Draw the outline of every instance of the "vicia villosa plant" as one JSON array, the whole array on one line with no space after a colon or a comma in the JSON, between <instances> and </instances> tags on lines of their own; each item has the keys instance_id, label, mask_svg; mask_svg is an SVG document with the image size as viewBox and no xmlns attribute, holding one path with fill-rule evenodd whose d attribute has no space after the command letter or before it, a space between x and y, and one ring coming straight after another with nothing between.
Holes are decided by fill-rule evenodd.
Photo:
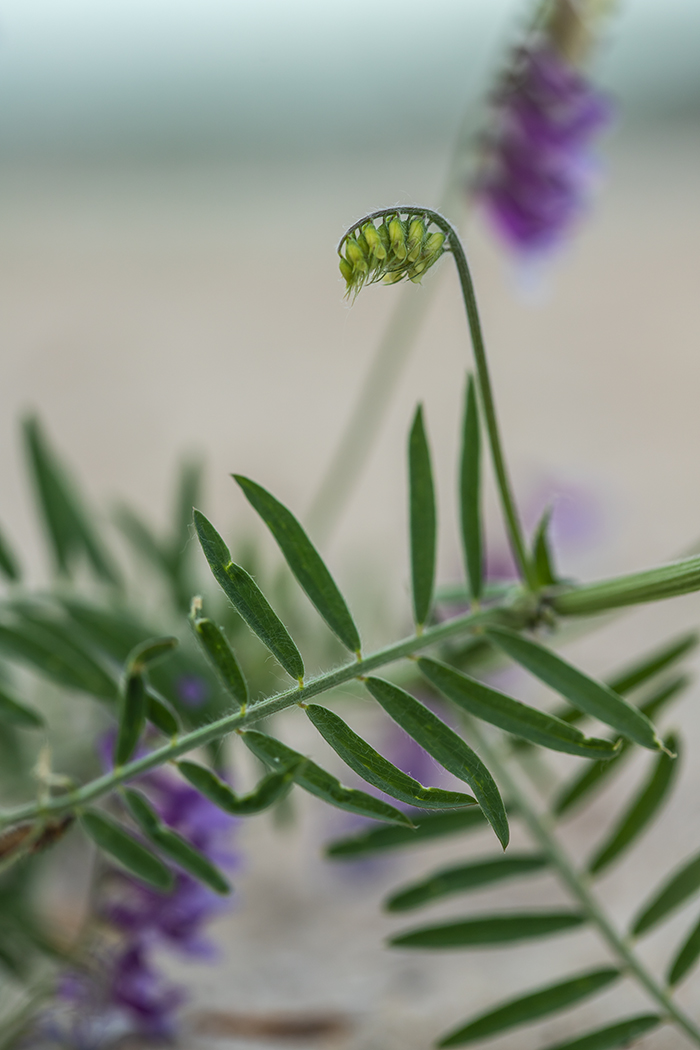
<instances>
[{"instance_id":1,"label":"vicia villosa plant","mask_svg":"<svg viewBox=\"0 0 700 1050\"><path fill-rule=\"evenodd\" d=\"M341 242L341 270L352 293L370 281L418 278L441 255L451 256L457 266L474 352L475 375L467 380L458 496L466 581L460 593L466 611L436 616L436 509L430 449L422 409L417 409L408 441L409 523L414 632L377 651L365 651L351 611L317 549L296 517L260 484L236 474L238 488L273 536L299 585L347 654L345 661L309 678L301 646L250 572L233 560L225 541L202 513L194 510L194 525L203 553L229 608L193 599L189 618L196 649L172 636L152 638L119 594L124 584L35 421L26 425L27 444L41 510L58 568L66 572L80 558L113 593L112 611L76 598L66 586L45 597L19 590L17 560L5 546L1 564L13 585L4 604L0 640L3 656L108 706L117 729L107 741L104 771L79 783L53 771L46 751L38 769L39 797L4 808L0 843L8 897L2 957L20 974L29 951L59 951L41 931L19 921L24 884L11 875L61 838L75 821L99 852L138 884L167 895L179 871L217 893L227 893L230 883L211 853L180 832L153 795L153 778L162 768L202 801L229 816L252 817L299 787L334 806L380 823L376 827L330 845L331 858L350 858L490 825L495 838L493 853L398 889L386 904L390 912L407 912L489 884L546 873L560 881L571 902L566 908L469 916L411 927L390 940L396 949L437 950L508 944L588 927L601 939L601 965L494 1005L440 1036L440 1046L464 1045L562 1011L620 981L635 982L649 1001L646 1011L590 1032L584 1028L557 1049L620 1047L658 1026L670 1026L690 1044L700 1045L699 1024L675 1003L674 989L700 957L700 933L693 927L677 947L663 977L649 971L634 942L700 892L700 862L695 854L680 860L660 887L652 887L627 935L616 929L593 881L639 839L670 794L682 749L680 735L656 728L659 718L688 683L676 667L697 642L695 634L666 641L603 683L557 654L557 631L569 621L700 590L700 556L632 574L581 585L558 578L544 516L532 539L525 536L507 472L471 274L461 242L448 220L428 208L377 211L352 227ZM457 791L421 784L360 737L333 708L334 690L352 681L465 788ZM569 813L605 788L636 747L650 752L647 776L617 823L603 831L588 863L581 871L560 842L559 826ZM519 579L506 587L484 578L481 491L484 443L488 447ZM382 796L351 787L273 734L271 716L288 708L298 708L349 769ZM188 572L180 557L193 495L192 474L185 473L179 537L165 545L131 515L121 515L128 532L166 576L178 606ZM492 686L480 672L486 655L522 669L562 698L555 710L532 706ZM217 764L212 744L235 732L267 770L252 791L238 794ZM245 652L244 623L289 677L289 687L260 695L260 668L252 689L232 640ZM537 801L527 780L528 756L546 749L581 759L552 791L546 809ZM8 688L2 690L0 716L5 727L37 728L42 717ZM509 850L511 821L521 823L531 842L530 850ZM455 711L455 721L435 712L429 698L439 698ZM189 700L194 682L208 701L195 707ZM391 679L401 669L401 686Z\"/></svg>"},{"instance_id":2,"label":"vicia villosa plant","mask_svg":"<svg viewBox=\"0 0 700 1050\"><path fill-rule=\"evenodd\" d=\"M0 816L0 961L20 990L6 1009L0 1046L61 1046L97 1050L134 1031L152 1038L174 1038L179 993L155 972L151 951L164 944L194 956L208 950L202 928L229 892L236 860L228 839L238 820L285 805L297 788L373 824L330 844L326 853L336 863L487 828L495 836L490 853L433 872L392 892L384 906L394 916L494 885L542 875L558 882L569 903L560 908L468 914L399 931L389 944L410 951L500 947L586 928L599 939L600 963L483 1008L437 1036L439 1046L463 1046L511 1032L581 1004L615 985L633 984L648 1005L599 1027L578 1020L570 1037L544 1050L603 1050L626 1045L662 1026L680 1043L700 1046L700 1019L679 1006L674 992L700 959L700 928L694 915L660 975L648 966L636 942L700 894L700 841L671 863L668 876L641 899L629 931L619 930L595 881L639 841L670 796L683 751L682 735L660 726L668 707L690 683L680 664L698 643L695 632L663 640L602 682L559 654L569 624L585 629L599 615L700 590L700 556L588 584L560 578L554 558L549 511L528 536L511 485L471 272L460 237L441 212L423 207L391 207L366 215L346 232L338 248L340 270L351 298L373 283L419 282L445 256L454 260L466 311L474 363L466 377L457 492L465 581L445 590L436 586L437 512L427 420L418 405L408 437L408 522L413 630L380 649L365 647L353 615L322 556L295 515L258 482L234 474L239 491L273 536L289 569L325 626L310 629L303 605L272 582L250 551L233 550L199 509L199 473L191 464L182 471L171 535L159 537L130 509L117 512L119 527L161 590L155 609L119 565L36 419L25 422L24 435L30 474L57 579L48 592L27 585L10 544L0 536L0 570L8 585L0 610L0 735L6 796ZM476 191L510 240L527 252L551 246L581 207L580 155L608 110L571 58L582 31L576 4L547 3L494 102L501 117L486 147ZM33 907L33 885L42 864L67 837L97 858L90 891L95 915L69 947L55 937ZM342 706L349 685L461 783L449 789L420 782L348 724ZM574 860L560 833L565 820L607 789L635 752L644 753L645 775L620 816L603 828L584 866ZM481 501L487 450L517 576L507 584L488 577ZM346 766L350 785L278 736L274 716L286 709L305 720ZM239 790L218 745L233 734L253 753L260 773L251 790ZM493 664L518 669L548 690L537 707L493 685ZM34 675L50 683L60 712L48 732L43 714L27 696ZM543 800L531 773L548 751L564 756ZM79 736L89 735L89 755L64 715L75 696L91 698ZM191 562L195 532L212 577L203 586ZM511 823L530 845L510 848ZM310 663L327 669L308 675Z\"/></svg>"}]
</instances>

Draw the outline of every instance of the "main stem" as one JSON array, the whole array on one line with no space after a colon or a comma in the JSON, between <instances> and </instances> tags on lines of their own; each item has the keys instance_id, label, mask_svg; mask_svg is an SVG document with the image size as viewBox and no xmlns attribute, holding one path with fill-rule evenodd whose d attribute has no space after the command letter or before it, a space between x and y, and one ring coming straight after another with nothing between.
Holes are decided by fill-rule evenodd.
<instances>
[{"instance_id":1,"label":"main stem","mask_svg":"<svg viewBox=\"0 0 700 1050\"><path fill-rule=\"evenodd\" d=\"M512 775L509 768L474 725L470 722L470 731L478 740L482 755L506 793L517 800L518 813L524 820L532 836L549 859L558 876L581 906L591 924L596 927L600 935L622 963L625 970L632 975L664 1012L689 1038L695 1045L700 1046L700 1028L677 1007L668 994L656 981L628 945L620 936L596 898L582 879L538 812L531 804L521 786Z\"/></svg>"}]
</instances>

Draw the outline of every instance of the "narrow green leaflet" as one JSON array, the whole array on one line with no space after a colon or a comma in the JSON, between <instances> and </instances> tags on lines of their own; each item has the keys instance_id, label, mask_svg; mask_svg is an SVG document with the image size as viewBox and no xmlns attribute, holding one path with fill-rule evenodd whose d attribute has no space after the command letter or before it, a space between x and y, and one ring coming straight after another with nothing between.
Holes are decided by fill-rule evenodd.
<instances>
[{"instance_id":1,"label":"narrow green leaflet","mask_svg":"<svg viewBox=\"0 0 700 1050\"><path fill-rule=\"evenodd\" d=\"M490 642L516 662L568 700L574 706L616 729L623 735L652 750L659 750L662 746L649 719L605 685L589 677L554 653L535 642L507 629L493 627L485 632Z\"/></svg>"},{"instance_id":2,"label":"narrow green leaflet","mask_svg":"<svg viewBox=\"0 0 700 1050\"><path fill-rule=\"evenodd\" d=\"M278 544L290 568L308 597L331 629L350 652L357 653L361 648L361 640L346 603L325 564L303 529L291 512L262 487L245 477L234 475L245 496L267 525Z\"/></svg>"},{"instance_id":3,"label":"narrow green leaflet","mask_svg":"<svg viewBox=\"0 0 700 1050\"><path fill-rule=\"evenodd\" d=\"M154 855L113 820L94 810L89 810L81 816L81 824L88 835L100 849L112 856L128 870L144 881L163 891L169 891L174 883L171 871Z\"/></svg>"},{"instance_id":4,"label":"narrow green leaflet","mask_svg":"<svg viewBox=\"0 0 700 1050\"><path fill-rule=\"evenodd\" d=\"M232 562L229 551L224 542L211 524L198 510L194 512L194 522L202 548L215 578L228 598L251 629L276 658L291 677L301 682L304 675L304 665L300 654L285 627L253 580L245 570Z\"/></svg>"},{"instance_id":5,"label":"narrow green leaflet","mask_svg":"<svg viewBox=\"0 0 700 1050\"><path fill-rule=\"evenodd\" d=\"M152 638L140 643L132 650L127 659L127 665L130 671L137 673L154 666L169 656L179 644L179 640L173 636L159 638Z\"/></svg>"},{"instance_id":6,"label":"narrow green leaflet","mask_svg":"<svg viewBox=\"0 0 700 1050\"><path fill-rule=\"evenodd\" d=\"M481 830L486 823L486 819L480 809L473 808L450 812L412 815L415 827L409 828L395 826L374 828L331 842L326 848L326 856L331 859L350 860L371 854L423 844L438 838Z\"/></svg>"},{"instance_id":7,"label":"narrow green leaflet","mask_svg":"<svg viewBox=\"0 0 700 1050\"><path fill-rule=\"evenodd\" d=\"M390 805L363 792L343 786L337 779L310 760L272 737L254 730L248 730L241 734L244 741L251 751L270 766L289 770L294 781L305 790L332 805L370 818L411 827L413 822L404 814Z\"/></svg>"},{"instance_id":8,"label":"narrow green leaflet","mask_svg":"<svg viewBox=\"0 0 700 1050\"><path fill-rule=\"evenodd\" d=\"M588 758L611 759L619 752L619 743L584 736L579 730L555 717L524 704L442 663L426 658L420 658L418 662L420 670L431 683L446 697L469 714L538 745L555 750Z\"/></svg>"},{"instance_id":9,"label":"narrow green leaflet","mask_svg":"<svg viewBox=\"0 0 700 1050\"><path fill-rule=\"evenodd\" d=\"M478 410L474 380L470 374L468 381L465 402L459 484L461 536L470 592L472 600L478 601L482 595L483 573L483 555L481 509L480 431Z\"/></svg>"},{"instance_id":10,"label":"narrow green leaflet","mask_svg":"<svg viewBox=\"0 0 700 1050\"><path fill-rule=\"evenodd\" d=\"M698 922L674 959L669 969L668 978L668 984L672 987L679 983L695 965L700 957L700 922Z\"/></svg>"},{"instance_id":11,"label":"narrow green leaflet","mask_svg":"<svg viewBox=\"0 0 700 1050\"><path fill-rule=\"evenodd\" d=\"M602 1028L572 1040L548 1046L544 1050L613 1050L618 1047L628 1046L638 1038L663 1022L663 1018L657 1015L640 1015L608 1027Z\"/></svg>"},{"instance_id":12,"label":"narrow green leaflet","mask_svg":"<svg viewBox=\"0 0 700 1050\"><path fill-rule=\"evenodd\" d=\"M394 936L388 941L391 946L410 948L425 948L444 949L481 946L514 942L548 936L578 927L586 922L585 915L573 912L554 912L536 913L532 913L485 916L473 919L457 920L435 926L423 927Z\"/></svg>"},{"instance_id":13,"label":"narrow green leaflet","mask_svg":"<svg viewBox=\"0 0 700 1050\"><path fill-rule=\"evenodd\" d=\"M222 630L211 620L200 615L196 599L193 603L190 618L192 628L202 650L209 661L224 689L241 708L245 708L249 699L248 685L234 653Z\"/></svg>"},{"instance_id":14,"label":"narrow green leaflet","mask_svg":"<svg viewBox=\"0 0 700 1050\"><path fill-rule=\"evenodd\" d=\"M9 695L4 688L0 688L0 722L6 724L29 728L39 728L44 726L45 720L41 714L29 706Z\"/></svg>"},{"instance_id":15,"label":"narrow green leaflet","mask_svg":"<svg viewBox=\"0 0 700 1050\"><path fill-rule=\"evenodd\" d=\"M662 671L670 667L693 649L697 644L698 638L697 634L686 634L629 665L607 680L608 687L618 694L625 695L634 690ZM566 722L574 722L583 718L585 714L567 707L555 713ZM647 703L640 705L643 712L650 718L653 712L647 711Z\"/></svg>"},{"instance_id":16,"label":"narrow green leaflet","mask_svg":"<svg viewBox=\"0 0 700 1050\"><path fill-rule=\"evenodd\" d=\"M411 910L442 899L447 896L471 891L494 882L540 872L548 866L547 858L539 855L514 855L510 852L505 856L498 856L441 869L423 880L395 892L385 903L386 910L395 912Z\"/></svg>"},{"instance_id":17,"label":"narrow green leaflet","mask_svg":"<svg viewBox=\"0 0 700 1050\"><path fill-rule=\"evenodd\" d=\"M149 526L130 507L122 506L117 509L115 517L116 523L135 550L139 554L161 572L168 576L170 575L171 566L169 554Z\"/></svg>"},{"instance_id":18,"label":"narrow green leaflet","mask_svg":"<svg viewBox=\"0 0 700 1050\"><path fill-rule=\"evenodd\" d=\"M145 724L149 704L144 676L139 672L126 673L123 683L120 700L119 723L118 732L114 752L114 763L117 767L126 763L131 757L141 737Z\"/></svg>"},{"instance_id":19,"label":"narrow green leaflet","mask_svg":"<svg viewBox=\"0 0 700 1050\"><path fill-rule=\"evenodd\" d=\"M626 667L616 675L608 681L608 687L618 694L626 694L644 683L657 674L679 661L697 646L699 637L696 631L683 635L641 659Z\"/></svg>"},{"instance_id":20,"label":"narrow green leaflet","mask_svg":"<svg viewBox=\"0 0 700 1050\"><path fill-rule=\"evenodd\" d=\"M227 813L238 816L249 816L263 811L287 795L293 784L291 769L270 773L261 780L254 790L245 795L238 795L210 769L199 764L184 760L177 763L180 772L201 794Z\"/></svg>"},{"instance_id":21,"label":"narrow green leaflet","mask_svg":"<svg viewBox=\"0 0 700 1050\"><path fill-rule=\"evenodd\" d=\"M166 699L147 686L146 713L147 720L167 737L174 737L181 731L179 722Z\"/></svg>"},{"instance_id":22,"label":"narrow green leaflet","mask_svg":"<svg viewBox=\"0 0 700 1050\"><path fill-rule=\"evenodd\" d=\"M553 586L557 581L548 535L553 508L549 507L542 516L536 530L533 542L533 562L538 581L541 586Z\"/></svg>"},{"instance_id":23,"label":"narrow green leaflet","mask_svg":"<svg viewBox=\"0 0 700 1050\"><path fill-rule=\"evenodd\" d=\"M212 862L182 837L162 822L143 795L132 789L125 789L125 797L129 811L143 833L163 852L189 873L219 894L227 894L231 892L231 886L228 880Z\"/></svg>"},{"instance_id":24,"label":"narrow green leaflet","mask_svg":"<svg viewBox=\"0 0 700 1050\"><path fill-rule=\"evenodd\" d=\"M318 705L310 704L305 709L308 717L327 742L351 769L370 784L394 798L414 806L429 809L441 809L460 808L476 804L476 800L468 795L432 787L425 787L390 762L373 749L369 744L351 730L340 717L328 709Z\"/></svg>"},{"instance_id":25,"label":"narrow green leaflet","mask_svg":"<svg viewBox=\"0 0 700 1050\"><path fill-rule=\"evenodd\" d=\"M632 935L637 936L645 933L664 919L700 890L700 853L682 866L671 877L643 910L632 926Z\"/></svg>"},{"instance_id":26,"label":"narrow green leaflet","mask_svg":"<svg viewBox=\"0 0 700 1050\"><path fill-rule=\"evenodd\" d=\"M16 582L20 579L21 575L19 563L2 530L0 530L0 571L10 582Z\"/></svg>"},{"instance_id":27,"label":"narrow green leaflet","mask_svg":"<svg viewBox=\"0 0 700 1050\"><path fill-rule=\"evenodd\" d=\"M49 447L37 419L28 417L23 424L26 447L37 496L58 572L67 573L71 570L75 554L82 551L97 575L109 583L118 583L118 575L115 567L98 539L75 491Z\"/></svg>"},{"instance_id":28,"label":"narrow green leaflet","mask_svg":"<svg viewBox=\"0 0 700 1050\"><path fill-rule=\"evenodd\" d=\"M622 768L624 758L630 754L633 746L628 740L623 741L618 754L610 761L600 761L591 764L562 788L553 806L553 812L558 816L562 816L587 798L592 793L603 788L614 774ZM686 676L682 676L662 688L640 707L642 712L652 718L669 702L682 692L690 682Z\"/></svg>"},{"instance_id":29,"label":"narrow green leaflet","mask_svg":"<svg viewBox=\"0 0 700 1050\"><path fill-rule=\"evenodd\" d=\"M655 761L651 775L638 795L623 815L608 839L596 854L589 866L589 873L597 874L605 868L636 840L657 813L670 792L679 766L678 760L664 751ZM679 745L677 739L670 735L666 742L666 746L673 755Z\"/></svg>"},{"instance_id":30,"label":"narrow green leaflet","mask_svg":"<svg viewBox=\"0 0 700 1050\"><path fill-rule=\"evenodd\" d=\"M438 1043L438 1047L454 1047L491 1037L507 1029L530 1023L559 1012L591 996L620 978L621 974L617 969L607 968L586 973L507 1002L479 1016L443 1037Z\"/></svg>"},{"instance_id":31,"label":"narrow green leaflet","mask_svg":"<svg viewBox=\"0 0 700 1050\"><path fill-rule=\"evenodd\" d=\"M28 623L10 625L0 625L0 650L12 661L17 660L62 686L85 692L100 699L114 701L117 696L117 684L108 672L85 652L80 651L50 630Z\"/></svg>"},{"instance_id":32,"label":"narrow green leaflet","mask_svg":"<svg viewBox=\"0 0 700 1050\"><path fill-rule=\"evenodd\" d=\"M420 628L426 621L430 611L434 586L436 551L436 520L435 497L430 455L423 422L422 407L418 406L409 438L409 513L413 603L415 622Z\"/></svg>"},{"instance_id":33,"label":"narrow green leaflet","mask_svg":"<svg viewBox=\"0 0 700 1050\"><path fill-rule=\"evenodd\" d=\"M471 787L484 814L505 850L509 840L509 831L506 813L499 791L490 773L476 753L461 738L426 707L407 692L384 680L371 677L364 683L372 695L395 722L399 725L446 769Z\"/></svg>"}]
</instances>

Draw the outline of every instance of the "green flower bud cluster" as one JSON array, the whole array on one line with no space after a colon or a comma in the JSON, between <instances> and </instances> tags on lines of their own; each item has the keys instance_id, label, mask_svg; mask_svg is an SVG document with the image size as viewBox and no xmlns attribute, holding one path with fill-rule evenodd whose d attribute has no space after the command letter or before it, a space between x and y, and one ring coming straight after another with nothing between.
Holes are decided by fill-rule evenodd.
<instances>
[{"instance_id":1,"label":"green flower bud cluster","mask_svg":"<svg viewBox=\"0 0 700 1050\"><path fill-rule=\"evenodd\" d=\"M364 285L380 282L392 284L406 278L416 283L444 252L446 236L442 231L430 231L430 221L424 216L410 215L404 219L397 213L384 216L377 227L372 220L367 220L352 229L342 240L338 250L340 257L339 267L347 286L347 295L357 295Z\"/></svg>"}]
</instances>

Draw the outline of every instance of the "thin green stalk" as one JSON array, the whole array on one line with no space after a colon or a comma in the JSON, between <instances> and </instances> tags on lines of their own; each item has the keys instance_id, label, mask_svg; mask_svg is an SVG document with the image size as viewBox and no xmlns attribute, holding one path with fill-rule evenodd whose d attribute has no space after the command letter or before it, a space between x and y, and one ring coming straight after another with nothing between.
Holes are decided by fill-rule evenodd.
<instances>
[{"instance_id":1,"label":"thin green stalk","mask_svg":"<svg viewBox=\"0 0 700 1050\"><path fill-rule=\"evenodd\" d=\"M338 251L340 255L343 246L354 232L375 219L386 219L397 215L417 217L437 226L445 236L448 247L454 257L457 268L467 315L476 366L477 380L491 453L509 541L520 576L532 593L538 590L538 583L533 565L528 555L523 532L513 494L501 442L485 348L473 283L465 253L456 230L448 220L438 212L428 208L406 207L380 209L365 216L348 230L341 240ZM379 279L375 272L372 281Z\"/></svg>"},{"instance_id":2,"label":"thin green stalk","mask_svg":"<svg viewBox=\"0 0 700 1050\"><path fill-rule=\"evenodd\" d=\"M535 612L531 599L524 595L519 602L506 608L498 607L476 613L464 614L442 624L426 629L420 636L413 635L333 671L322 674L299 687L293 687L252 705L245 710L230 714L181 736L145 755L111 771L79 788L40 802L27 803L0 814L0 828L22 822L73 811L107 794L119 785L237 730L368 674L383 666L412 655L432 645L480 628L487 624L501 623L520 629L532 619Z\"/></svg>"},{"instance_id":3,"label":"thin green stalk","mask_svg":"<svg viewBox=\"0 0 700 1050\"><path fill-rule=\"evenodd\" d=\"M657 982L627 943L622 939L584 879L577 871L541 816L530 802L522 787L513 776L509 767L489 744L471 721L470 733L478 739L480 752L506 794L517 799L517 809L537 844L547 856L562 882L581 906L589 921L621 962L623 969L639 983L664 1012L668 1019L677 1025L695 1045L700 1046L700 1028L677 1007L664 988Z\"/></svg>"},{"instance_id":4,"label":"thin green stalk","mask_svg":"<svg viewBox=\"0 0 700 1050\"><path fill-rule=\"evenodd\" d=\"M497 420L492 387L472 278L464 250L456 231L443 217L427 211L430 217L448 236L450 246L455 259L463 295L470 331L484 416L499 493L505 518L511 547L522 578L531 590L537 590L537 580L528 554L503 452Z\"/></svg>"}]
</instances>

